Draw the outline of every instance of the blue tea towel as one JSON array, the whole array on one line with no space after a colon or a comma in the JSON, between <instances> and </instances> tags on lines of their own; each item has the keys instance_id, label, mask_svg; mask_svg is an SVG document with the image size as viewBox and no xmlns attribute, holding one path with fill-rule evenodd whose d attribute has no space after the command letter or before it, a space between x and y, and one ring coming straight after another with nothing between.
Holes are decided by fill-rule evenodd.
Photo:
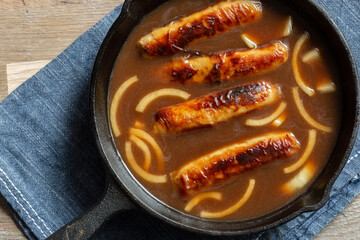
<instances>
[{"instance_id":1,"label":"blue tea towel","mask_svg":"<svg viewBox=\"0 0 360 240\"><path fill-rule=\"evenodd\" d=\"M105 173L91 133L89 122L89 82L93 64L100 45L110 27L121 11L121 5L81 36L69 47L49 64L18 88L0 104L0 191L8 203L20 225L30 239L43 239L85 211L100 198L105 186ZM330 201L318 211L306 213L281 226L263 233L244 237L229 237L225 239L311 239L333 219L360 191L360 136L359 136L347 164L332 188ZM178 229L150 216L140 210L130 210L112 218L93 238L100 239L212 239L212 237L199 235ZM358 64L360 60L360 0L318 0L317 2L326 10L341 30L349 43Z\"/></svg>"}]
</instances>

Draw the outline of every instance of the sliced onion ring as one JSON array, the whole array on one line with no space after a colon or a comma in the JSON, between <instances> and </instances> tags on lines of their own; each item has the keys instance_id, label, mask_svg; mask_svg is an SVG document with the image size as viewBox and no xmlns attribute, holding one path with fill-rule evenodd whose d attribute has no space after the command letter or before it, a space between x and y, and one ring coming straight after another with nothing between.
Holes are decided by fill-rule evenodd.
<instances>
[{"instance_id":1,"label":"sliced onion ring","mask_svg":"<svg viewBox=\"0 0 360 240\"><path fill-rule=\"evenodd\" d=\"M302 46L309 37L310 36L306 33L304 33L298 40L295 45L292 58L292 64L294 76L296 81L299 86L307 95L312 96L315 94L314 90L306 85L303 79L300 74L297 59L298 61L298 55L300 50Z\"/></svg>"},{"instance_id":2,"label":"sliced onion ring","mask_svg":"<svg viewBox=\"0 0 360 240\"><path fill-rule=\"evenodd\" d=\"M145 128L144 123L143 123L139 121L135 121L134 123L134 127L140 129L144 130Z\"/></svg>"},{"instance_id":3,"label":"sliced onion ring","mask_svg":"<svg viewBox=\"0 0 360 240\"><path fill-rule=\"evenodd\" d=\"M141 112L142 113L151 102L160 97L167 96L173 96L182 98L185 100L187 100L191 95L188 93L184 91L178 89L170 88L165 88L163 89L157 90L150 93L143 97L140 101L135 109L137 112Z\"/></svg>"},{"instance_id":4,"label":"sliced onion ring","mask_svg":"<svg viewBox=\"0 0 360 240\"><path fill-rule=\"evenodd\" d=\"M247 34L245 34L245 33L241 35L242 40L243 40L248 47L253 49L254 48L258 47L257 46L256 42L250 38Z\"/></svg>"},{"instance_id":5,"label":"sliced onion ring","mask_svg":"<svg viewBox=\"0 0 360 240\"><path fill-rule=\"evenodd\" d=\"M316 48L313 49L303 55L302 60L303 62L308 63L312 62L313 61L320 60L321 58L319 50Z\"/></svg>"},{"instance_id":6,"label":"sliced onion ring","mask_svg":"<svg viewBox=\"0 0 360 240\"><path fill-rule=\"evenodd\" d=\"M238 210L241 207L246 203L252 194L255 185L255 181L254 179L250 179L248 187L245 193L239 201L230 207L222 211L218 212L211 212L203 211L200 213L200 217L205 218L220 218L231 214Z\"/></svg>"},{"instance_id":7,"label":"sliced onion ring","mask_svg":"<svg viewBox=\"0 0 360 240\"><path fill-rule=\"evenodd\" d=\"M164 167L163 158L163 153L160 147L152 136L145 131L140 129L132 128L131 127L129 131L130 135L134 135L148 142L153 148L157 157L158 161L158 167L159 171L163 171Z\"/></svg>"},{"instance_id":8,"label":"sliced onion ring","mask_svg":"<svg viewBox=\"0 0 360 240\"><path fill-rule=\"evenodd\" d=\"M301 115L309 124L315 128L328 133L332 131L332 128L324 125L320 123L315 120L308 114L303 105L300 98L299 94L298 87L293 87L292 90L293 96L297 107Z\"/></svg>"},{"instance_id":9,"label":"sliced onion ring","mask_svg":"<svg viewBox=\"0 0 360 240\"><path fill-rule=\"evenodd\" d=\"M130 135L129 139L134 143L141 149L144 155L144 164L143 168L147 171L150 169L151 163L151 153L149 148L146 143L139 138L134 135Z\"/></svg>"},{"instance_id":10,"label":"sliced onion ring","mask_svg":"<svg viewBox=\"0 0 360 240\"><path fill-rule=\"evenodd\" d=\"M272 123L273 126L278 127L282 125L285 120L286 120L287 116L286 112L282 113L277 119L275 119Z\"/></svg>"},{"instance_id":11,"label":"sliced onion ring","mask_svg":"<svg viewBox=\"0 0 360 240\"><path fill-rule=\"evenodd\" d=\"M274 112L270 115L264 118L260 119L248 119L245 121L245 125L252 126L262 126L270 123L273 121L282 114L285 109L287 104L284 102L282 102Z\"/></svg>"},{"instance_id":12,"label":"sliced onion ring","mask_svg":"<svg viewBox=\"0 0 360 240\"><path fill-rule=\"evenodd\" d=\"M325 79L323 79L317 83L316 89L321 93L327 93L334 92L336 91L336 87L334 83L331 79L327 78Z\"/></svg>"},{"instance_id":13,"label":"sliced onion ring","mask_svg":"<svg viewBox=\"0 0 360 240\"><path fill-rule=\"evenodd\" d=\"M202 201L205 199L209 199L221 200L222 198L222 194L219 192L204 192L206 193L201 193L192 198L186 205L184 209L187 212L189 212Z\"/></svg>"},{"instance_id":14,"label":"sliced onion ring","mask_svg":"<svg viewBox=\"0 0 360 240\"><path fill-rule=\"evenodd\" d=\"M310 182L313 177L315 172L315 168L313 163L312 162L308 162L293 178L282 186L281 185L281 190L289 194L293 193L295 191L301 190L306 184Z\"/></svg>"},{"instance_id":15,"label":"sliced onion ring","mask_svg":"<svg viewBox=\"0 0 360 240\"><path fill-rule=\"evenodd\" d=\"M119 103L120 100L126 90L133 84L138 81L138 79L136 75L127 80L119 87L114 96L111 103L110 108L110 121L115 137L117 137L121 135L121 133L120 129L116 120L117 111Z\"/></svg>"},{"instance_id":16,"label":"sliced onion ring","mask_svg":"<svg viewBox=\"0 0 360 240\"><path fill-rule=\"evenodd\" d=\"M292 30L293 23L292 18L290 15L287 19L284 29L282 36L283 37L287 37L291 34Z\"/></svg>"},{"instance_id":17,"label":"sliced onion ring","mask_svg":"<svg viewBox=\"0 0 360 240\"><path fill-rule=\"evenodd\" d=\"M296 171L298 169L303 166L312 152L314 148L316 141L316 130L312 129L314 130L309 130L308 141L306 148L302 155L296 162L289 166L283 169L283 172L286 174Z\"/></svg>"},{"instance_id":18,"label":"sliced onion ring","mask_svg":"<svg viewBox=\"0 0 360 240\"><path fill-rule=\"evenodd\" d=\"M136 173L145 180L149 182L156 183L166 183L167 179L166 175L155 175L148 172L142 169L137 163L135 159L131 147L132 149L132 145L131 142L127 141L126 140L125 146L125 150L127 159L129 163L129 164Z\"/></svg>"}]
</instances>

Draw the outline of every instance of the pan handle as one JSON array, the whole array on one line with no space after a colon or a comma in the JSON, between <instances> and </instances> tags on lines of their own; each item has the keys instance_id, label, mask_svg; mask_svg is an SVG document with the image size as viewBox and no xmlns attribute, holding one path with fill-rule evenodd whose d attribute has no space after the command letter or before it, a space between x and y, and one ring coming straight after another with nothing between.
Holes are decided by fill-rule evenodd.
<instances>
[{"instance_id":1,"label":"pan handle","mask_svg":"<svg viewBox=\"0 0 360 240\"><path fill-rule=\"evenodd\" d=\"M133 204L125 194L117 185L111 177L108 177L106 189L104 194L101 200L96 204L80 216L68 224L64 226L48 237L48 240L67 240L71 239L82 240L88 239L112 216L118 212L127 210L135 208L134 204Z\"/></svg>"}]
</instances>

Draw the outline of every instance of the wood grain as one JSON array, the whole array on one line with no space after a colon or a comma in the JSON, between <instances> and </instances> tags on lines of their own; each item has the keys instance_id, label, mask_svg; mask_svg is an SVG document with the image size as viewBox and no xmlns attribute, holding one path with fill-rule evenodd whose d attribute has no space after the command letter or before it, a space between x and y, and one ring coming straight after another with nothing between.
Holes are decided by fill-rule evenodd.
<instances>
[{"instance_id":1,"label":"wood grain","mask_svg":"<svg viewBox=\"0 0 360 240\"><path fill-rule=\"evenodd\" d=\"M25 236L13 219L13 218L7 207L5 200L0 196L0 239L26 239Z\"/></svg>"},{"instance_id":2,"label":"wood grain","mask_svg":"<svg viewBox=\"0 0 360 240\"><path fill-rule=\"evenodd\" d=\"M60 53L84 32L122 2L122 0L23 0L6 0L1 0L0 5L0 101L4 99L8 93L6 79L6 64L20 62L52 59Z\"/></svg>"},{"instance_id":3,"label":"wood grain","mask_svg":"<svg viewBox=\"0 0 360 240\"><path fill-rule=\"evenodd\" d=\"M12 90L61 52L79 36L114 8L122 2L121 0L0 0L0 45L0 101L6 97ZM322 231L315 238L316 240L323 239L337 240L342 239L360 239L360 195ZM9 211L4 199L0 197L0 239L26 239L26 238L14 220Z\"/></svg>"},{"instance_id":4,"label":"wood grain","mask_svg":"<svg viewBox=\"0 0 360 240\"><path fill-rule=\"evenodd\" d=\"M321 231L314 239L315 240L325 239L328 240L338 240L342 239L351 240L360 240L360 196L359 196L353 200L342 212L342 213L337 215L330 223L326 228Z\"/></svg>"},{"instance_id":5,"label":"wood grain","mask_svg":"<svg viewBox=\"0 0 360 240\"><path fill-rule=\"evenodd\" d=\"M37 61L21 62L14 63L10 63L6 65L7 84L8 90L8 94L9 94L20 85L27 79L34 75L36 73L43 67L51 61L49 60L41 60Z\"/></svg>"}]
</instances>

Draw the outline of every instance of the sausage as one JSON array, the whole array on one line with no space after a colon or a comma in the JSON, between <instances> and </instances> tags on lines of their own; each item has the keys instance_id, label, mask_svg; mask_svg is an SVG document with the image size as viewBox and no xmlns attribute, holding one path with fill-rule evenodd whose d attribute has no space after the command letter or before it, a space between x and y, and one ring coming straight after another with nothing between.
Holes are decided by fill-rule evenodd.
<instances>
[{"instance_id":1,"label":"sausage","mask_svg":"<svg viewBox=\"0 0 360 240\"><path fill-rule=\"evenodd\" d=\"M288 60L288 47L279 41L266 45L260 48L248 50L235 50L210 54L209 56L205 56L189 58L184 58L174 61L167 66L167 72L170 76L171 80L185 83L223 82L238 77L243 77L261 74L275 69Z\"/></svg>"},{"instance_id":2,"label":"sausage","mask_svg":"<svg viewBox=\"0 0 360 240\"><path fill-rule=\"evenodd\" d=\"M226 121L232 118L270 104L274 102L280 98L280 90L278 86L267 81L259 81L243 84L232 88L217 92L192 100L172 106L161 109L155 113L155 119L153 127L154 132L159 134L172 133L178 133L198 128L213 126L218 123Z\"/></svg>"},{"instance_id":3,"label":"sausage","mask_svg":"<svg viewBox=\"0 0 360 240\"><path fill-rule=\"evenodd\" d=\"M253 138L230 145L203 156L186 164L176 172L172 174L172 180L179 188L183 194L188 195L195 193L228 180L232 177L278 159L288 158L295 154L300 147L298 142L294 135L290 132L275 132Z\"/></svg>"},{"instance_id":4,"label":"sausage","mask_svg":"<svg viewBox=\"0 0 360 240\"><path fill-rule=\"evenodd\" d=\"M197 39L214 36L219 33L224 32L233 28L239 26L252 22L260 18L262 11L261 5L259 2L255 2L239 0L235 0L231 1L224 1L197 12L190 15L171 22L165 26L155 29L150 33L139 40L137 44L143 51L146 56L166 56L182 50L187 45L194 40Z\"/></svg>"}]
</instances>

